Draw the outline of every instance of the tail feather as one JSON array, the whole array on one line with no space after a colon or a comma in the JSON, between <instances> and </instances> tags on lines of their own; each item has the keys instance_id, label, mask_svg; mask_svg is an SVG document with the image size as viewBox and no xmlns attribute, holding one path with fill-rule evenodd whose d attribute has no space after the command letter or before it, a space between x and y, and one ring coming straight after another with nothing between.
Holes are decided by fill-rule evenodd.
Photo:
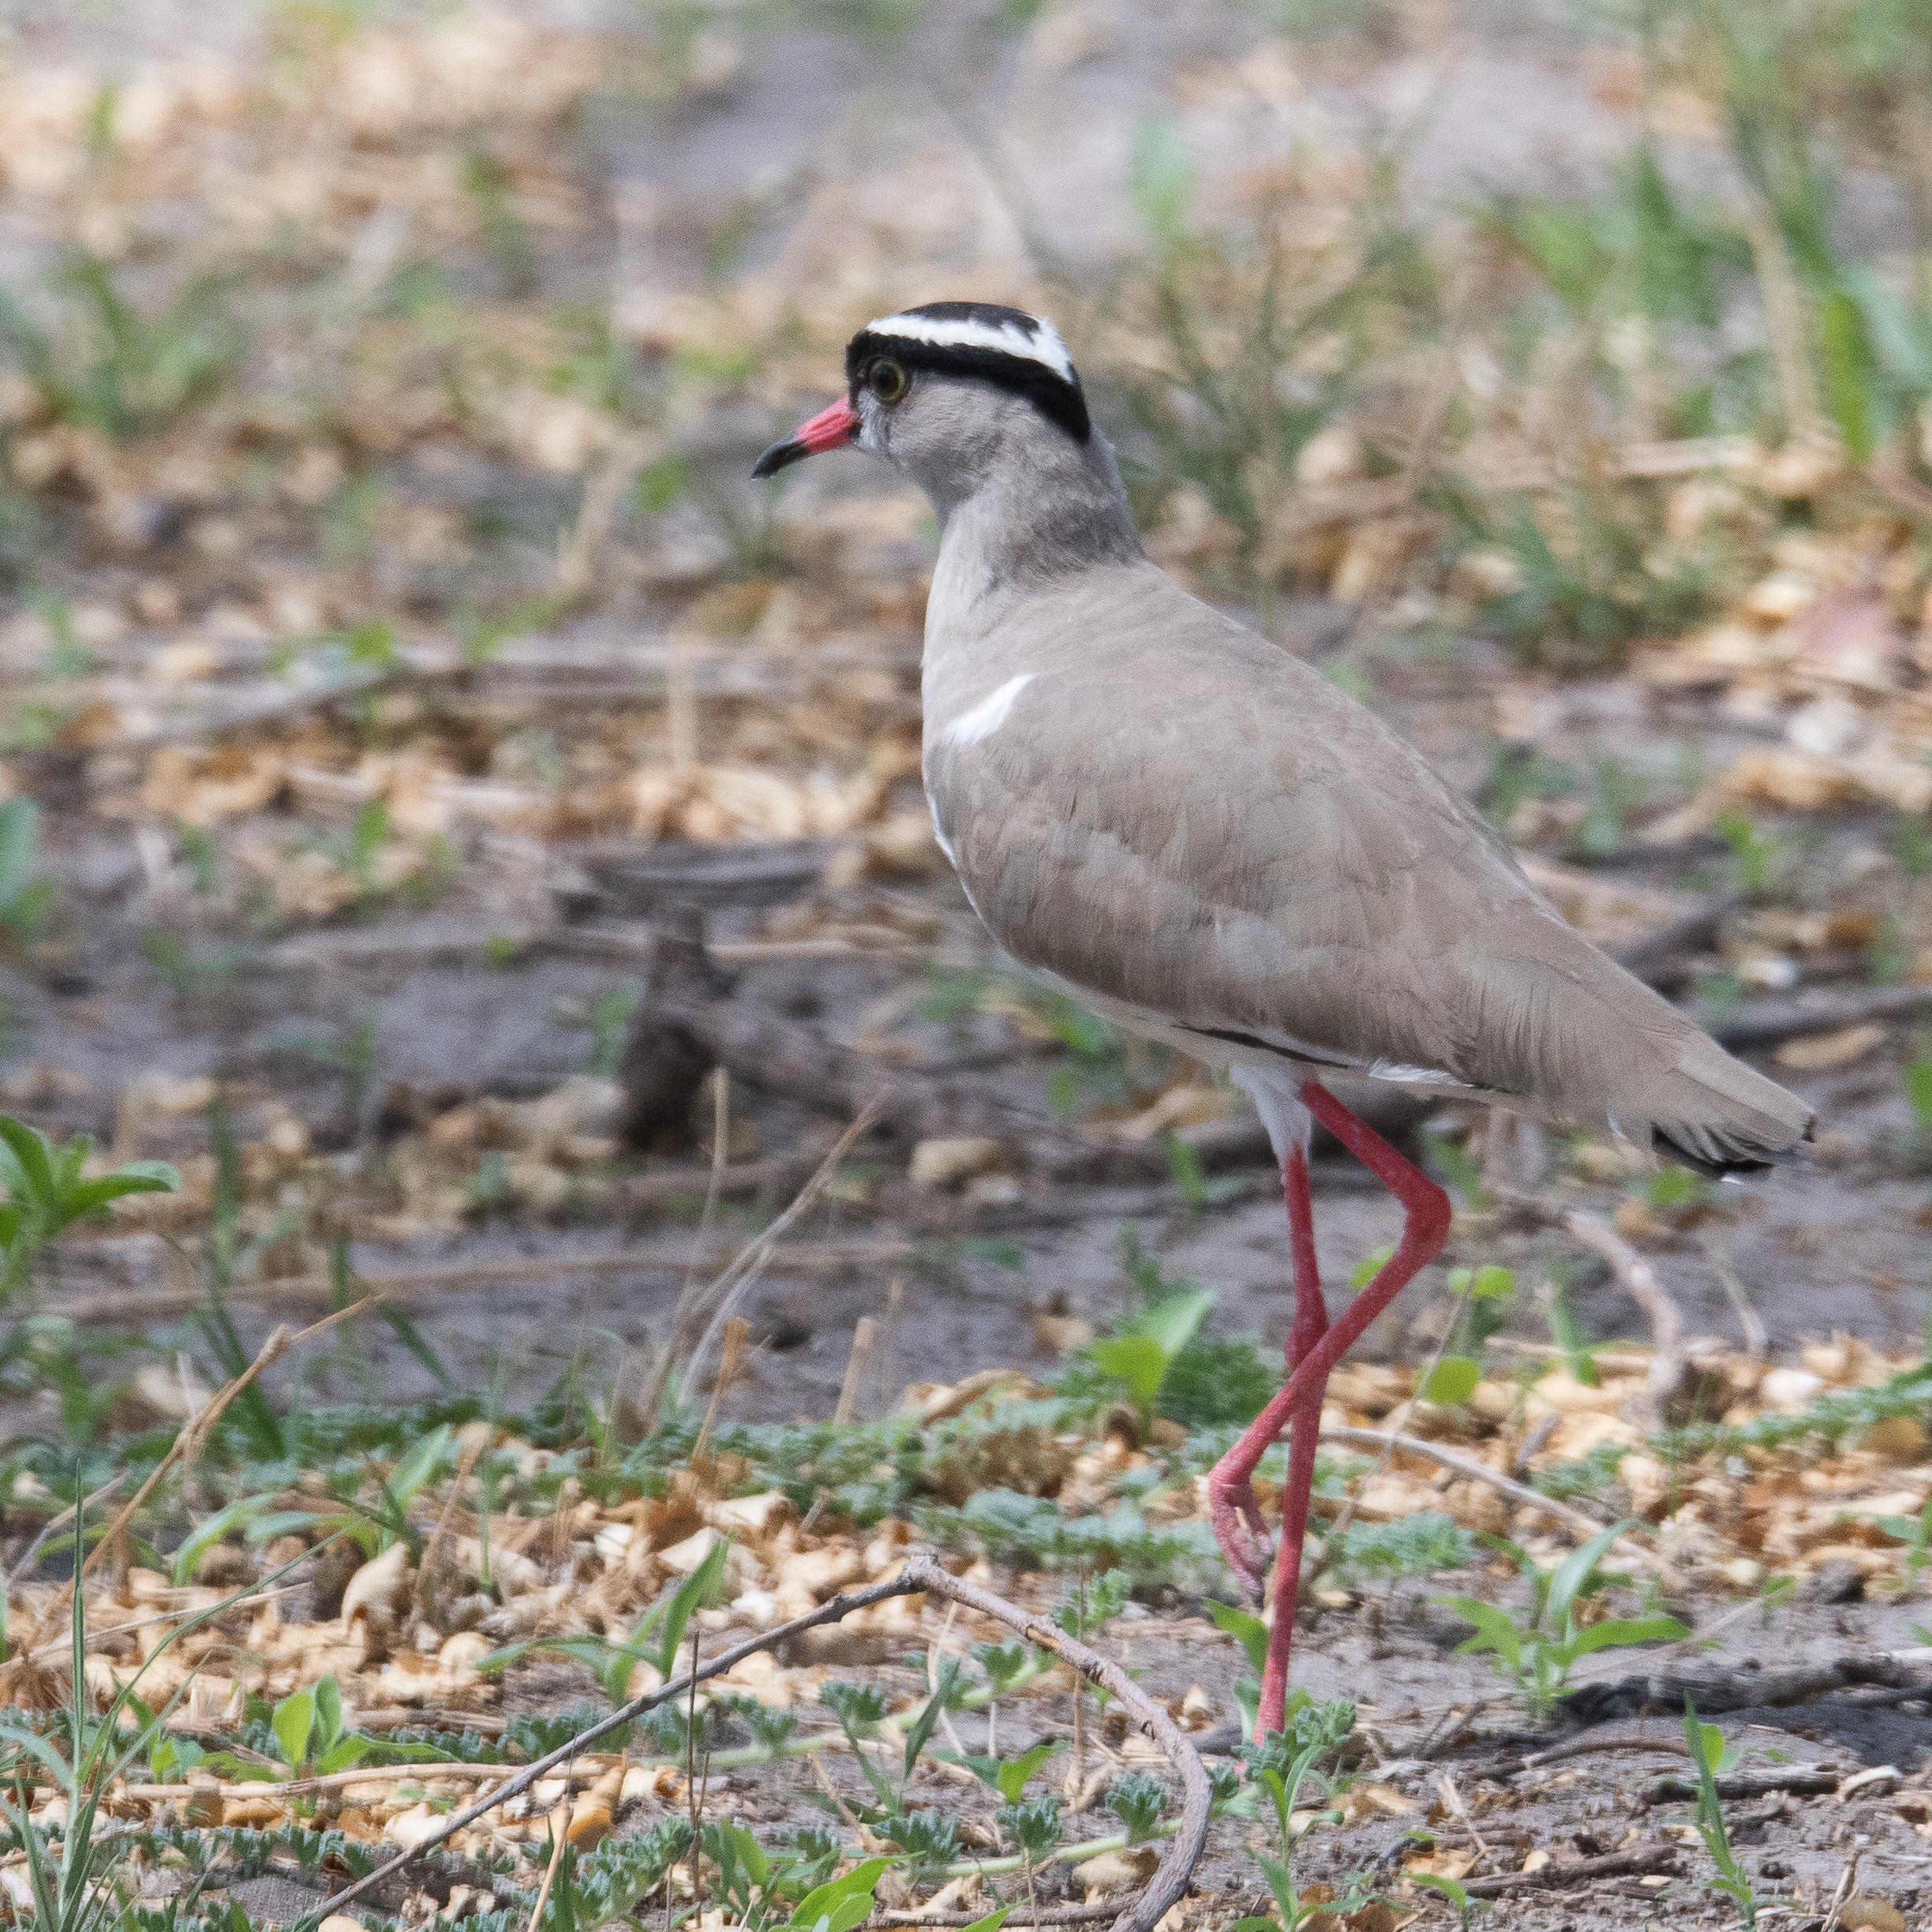
<instances>
[{"instance_id":1,"label":"tail feather","mask_svg":"<svg viewBox=\"0 0 1932 1932\"><path fill-rule=\"evenodd\" d=\"M1799 1143L1785 1146L1762 1146L1702 1126L1678 1125L1675 1129L1653 1125L1652 1136L1653 1148L1661 1155L1709 1178L1764 1172L1774 1166L1806 1164L1803 1144L1812 1139L1813 1128L1808 1121Z\"/></svg>"},{"instance_id":2,"label":"tail feather","mask_svg":"<svg viewBox=\"0 0 1932 1932\"><path fill-rule=\"evenodd\" d=\"M1657 1099L1664 1103L1651 1112L1651 1141L1656 1150L1709 1177L1762 1171L1772 1166L1802 1163L1803 1146L1814 1137L1814 1115L1806 1103L1725 1052L1701 1032L1690 1030Z\"/></svg>"}]
</instances>

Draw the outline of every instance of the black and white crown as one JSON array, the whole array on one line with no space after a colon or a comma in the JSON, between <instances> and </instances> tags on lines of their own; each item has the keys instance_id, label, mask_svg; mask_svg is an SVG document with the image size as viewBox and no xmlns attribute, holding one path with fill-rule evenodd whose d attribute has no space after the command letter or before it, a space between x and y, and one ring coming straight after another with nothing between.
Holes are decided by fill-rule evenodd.
<instances>
[{"instance_id":1,"label":"black and white crown","mask_svg":"<svg viewBox=\"0 0 1932 1932\"><path fill-rule=\"evenodd\" d=\"M855 395L873 363L886 357L912 369L979 379L1023 395L1079 443L1089 440L1091 424L1081 387L1063 340L1050 322L1013 308L987 303L951 301L927 304L874 320L851 339L846 352L847 376Z\"/></svg>"}]
</instances>

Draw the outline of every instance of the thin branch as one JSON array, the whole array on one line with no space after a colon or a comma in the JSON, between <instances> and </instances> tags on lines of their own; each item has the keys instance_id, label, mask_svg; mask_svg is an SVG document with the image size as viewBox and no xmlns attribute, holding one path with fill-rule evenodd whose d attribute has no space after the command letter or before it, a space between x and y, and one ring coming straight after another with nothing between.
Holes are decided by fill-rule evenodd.
<instances>
[{"instance_id":1,"label":"thin branch","mask_svg":"<svg viewBox=\"0 0 1932 1932\"><path fill-rule=\"evenodd\" d=\"M867 1102L790 1204L766 1229L752 1241L710 1286L705 1299L716 1303L709 1324L687 1363L680 1388L680 1404L689 1404L702 1363L723 1333L724 1327L768 1264L779 1240L816 1202L849 1148L878 1120L889 1095L882 1091Z\"/></svg>"},{"instance_id":2,"label":"thin branch","mask_svg":"<svg viewBox=\"0 0 1932 1932\"><path fill-rule=\"evenodd\" d=\"M29 1571L49 1538L72 1522L77 1511L84 1512L107 1496L125 1480L127 1472L122 1471L109 1478L106 1483L75 1504L68 1507L43 1525L5 1581L9 1591ZM69 1642L65 1636L60 1640L64 1647Z\"/></svg>"},{"instance_id":3,"label":"thin branch","mask_svg":"<svg viewBox=\"0 0 1932 1932\"><path fill-rule=\"evenodd\" d=\"M178 1462L191 1463L198 1457L214 1425L225 1410L268 1368L300 1344L375 1305L382 1297L375 1294L339 1310L293 1335L285 1324L279 1326L264 1344L249 1368L224 1386L179 1432L170 1447L133 1497L123 1507L84 1562L77 1578L71 1579L55 1603L66 1602L77 1582L87 1576L103 1551L111 1548L164 1476Z\"/></svg>"},{"instance_id":4,"label":"thin branch","mask_svg":"<svg viewBox=\"0 0 1932 1932\"><path fill-rule=\"evenodd\" d=\"M859 1590L836 1596L819 1608L719 1653L696 1671L686 1672L654 1690L640 1695L518 1772L462 1811L451 1814L416 1847L405 1849L329 1899L331 1912L343 1911L350 1903L402 1870L405 1866L524 1792L559 1766L582 1754L587 1745L689 1692L696 1683L724 1674L741 1661L775 1646L805 1630L839 1621L856 1611L894 1597L917 1593L927 1586L909 1563L898 1575Z\"/></svg>"},{"instance_id":5,"label":"thin branch","mask_svg":"<svg viewBox=\"0 0 1932 1932\"><path fill-rule=\"evenodd\" d=\"M818 1608L747 1639L653 1690L639 1696L519 1772L465 1810L447 1818L421 1844L400 1852L330 1898L328 1908L335 1914L532 1786L559 1766L582 1754L586 1746L661 1705L690 1694L698 1682L723 1674L747 1657L776 1647L806 1629L840 1621L854 1612L894 1597L919 1593L938 1595L1009 1627L1028 1642L1053 1653L1114 1695L1142 1732L1166 1751L1183 1780L1183 1810L1170 1845L1145 1889L1121 1903L1114 1932L1150 1932L1184 1893L1204 1845L1211 1803L1211 1788L1198 1752L1166 1711L1117 1663L1061 1631L1048 1621L945 1571L930 1549L912 1551L899 1574L856 1591L839 1595Z\"/></svg>"},{"instance_id":6,"label":"thin branch","mask_svg":"<svg viewBox=\"0 0 1932 1932\"><path fill-rule=\"evenodd\" d=\"M1548 1515L1588 1540L1608 1526L1570 1503L1547 1496L1472 1458L1440 1443L1406 1435L1351 1426L1323 1425L1319 1440L1383 1451L1384 1459L1396 1451L1428 1458L1462 1477L1487 1485L1519 1504Z\"/></svg>"},{"instance_id":7,"label":"thin branch","mask_svg":"<svg viewBox=\"0 0 1932 1932\"><path fill-rule=\"evenodd\" d=\"M1580 1208L1558 1205L1515 1190L1501 1190L1498 1196L1512 1208L1559 1228L1608 1262L1618 1282L1644 1310L1651 1325L1654 1347L1646 1374L1646 1397L1655 1421L1661 1421L1664 1403L1678 1387L1683 1369L1683 1324L1681 1312L1648 1260L1601 1217Z\"/></svg>"}]
</instances>

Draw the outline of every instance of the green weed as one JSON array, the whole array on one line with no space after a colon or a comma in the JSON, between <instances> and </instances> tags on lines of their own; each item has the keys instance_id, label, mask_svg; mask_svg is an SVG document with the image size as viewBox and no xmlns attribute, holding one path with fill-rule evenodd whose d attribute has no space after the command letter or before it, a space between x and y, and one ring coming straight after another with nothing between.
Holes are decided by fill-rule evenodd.
<instances>
[{"instance_id":1,"label":"green weed","mask_svg":"<svg viewBox=\"0 0 1932 1932\"><path fill-rule=\"evenodd\" d=\"M0 290L0 349L32 385L47 416L121 440L155 432L208 396L239 361L246 347L245 334L230 305L227 284L219 276L201 276L190 282L155 315L144 315L122 290L109 263L78 250L61 264L47 281L48 305L38 311Z\"/></svg>"},{"instance_id":2,"label":"green weed","mask_svg":"<svg viewBox=\"0 0 1932 1932\"><path fill-rule=\"evenodd\" d=\"M1469 1932L1475 1914L1490 1912L1494 1908L1489 1900L1472 1897L1460 1880L1432 1873L1412 1874L1413 1882L1443 1896L1457 1912L1459 1932Z\"/></svg>"},{"instance_id":3,"label":"green weed","mask_svg":"<svg viewBox=\"0 0 1932 1932\"><path fill-rule=\"evenodd\" d=\"M612 1704L623 1704L631 1694L629 1687L639 1664L649 1663L665 1680L674 1675L676 1655L695 1612L717 1593L729 1552L728 1545L721 1539L677 1587L647 1611L621 1644L596 1635L530 1640L496 1650L479 1661L478 1671L498 1673L529 1653L537 1653L567 1657L590 1668Z\"/></svg>"},{"instance_id":4,"label":"green weed","mask_svg":"<svg viewBox=\"0 0 1932 1932\"><path fill-rule=\"evenodd\" d=\"M0 1208L0 1249L6 1255L4 1273L0 1275L0 1300L10 1300L29 1286L40 1253L66 1229L122 1197L133 1193L175 1191L181 1185L178 1171L163 1162L137 1162L91 1178L84 1171L94 1148L90 1136L79 1134L64 1144L54 1144L38 1130L9 1117L0 1116L0 1182L9 1198Z\"/></svg>"},{"instance_id":5,"label":"green weed","mask_svg":"<svg viewBox=\"0 0 1932 1932\"><path fill-rule=\"evenodd\" d=\"M40 818L39 807L30 798L16 796L0 805L0 934L16 954L24 951L41 936L54 906L58 889L55 882L39 872L37 853Z\"/></svg>"},{"instance_id":6,"label":"green weed","mask_svg":"<svg viewBox=\"0 0 1932 1932\"><path fill-rule=\"evenodd\" d=\"M1299 1690L1290 1698L1286 1730L1244 1745L1241 1754L1251 1777L1271 1805L1278 1833L1278 1856L1256 1854L1257 1863L1279 1911L1283 1932L1292 1932L1329 1905L1302 1900L1293 1875L1294 1854L1301 1839L1316 1822L1339 1816L1331 1810L1296 1817L1304 1786L1314 1785L1319 1803L1329 1805L1339 1793L1342 1784L1315 1769L1318 1762L1335 1752L1353 1731L1357 1712L1353 1703L1343 1699L1317 1705ZM1257 1932L1273 1922L1264 1917L1237 1919L1229 1932ZM1365 1896L1345 1902L1337 1909L1354 1911L1367 1902Z\"/></svg>"},{"instance_id":7,"label":"green weed","mask_svg":"<svg viewBox=\"0 0 1932 1932\"><path fill-rule=\"evenodd\" d=\"M1251 1421L1273 1395L1279 1380L1250 1342L1200 1335L1200 1327L1212 1305L1213 1295L1189 1282L1166 1278L1157 1258L1144 1250L1136 1229L1125 1227L1118 1243L1132 1312L1109 1335L1094 1342L1063 1372L1056 1392L1069 1402L1088 1401L1114 1390L1126 1394L1148 1419L1159 1414L1193 1431Z\"/></svg>"},{"instance_id":8,"label":"green weed","mask_svg":"<svg viewBox=\"0 0 1932 1932\"><path fill-rule=\"evenodd\" d=\"M620 1071L631 1020L644 998L642 986L635 981L606 989L591 1004L588 1019L593 1040L586 1062L586 1071L597 1078L615 1079Z\"/></svg>"},{"instance_id":9,"label":"green weed","mask_svg":"<svg viewBox=\"0 0 1932 1932\"><path fill-rule=\"evenodd\" d=\"M1761 1904L1751 1879L1731 1847L1716 1779L1733 1769L1743 1754L1728 1745L1720 1726L1700 1723L1691 1700L1686 1697L1685 1734L1699 1786L1696 1824L1698 1834L1717 1868L1714 1876L1702 1881L1710 1889L1724 1894L1735 1906L1746 1932L1756 1926Z\"/></svg>"},{"instance_id":10,"label":"green weed","mask_svg":"<svg viewBox=\"0 0 1932 1932\"><path fill-rule=\"evenodd\" d=\"M1122 400L1143 440L1125 467L1144 522L1158 525L1177 484L1192 490L1234 533L1233 555L1200 567L1266 613L1287 559L1270 540L1297 491L1296 466L1305 449L1349 407L1376 351L1395 332L1425 333L1438 320L1437 272L1423 244L1397 212L1397 168L1388 155L1372 156L1354 234L1316 259L1288 245L1295 186L1286 176L1254 197L1251 219L1209 227L1196 219L1194 163L1174 125L1150 119L1135 132L1129 186L1151 256L1134 319L1159 351L1156 368L1130 380Z\"/></svg>"},{"instance_id":11,"label":"green weed","mask_svg":"<svg viewBox=\"0 0 1932 1932\"><path fill-rule=\"evenodd\" d=\"M1577 1661L1603 1649L1681 1639L1690 1632L1676 1618L1660 1616L1581 1623L1577 1615L1582 1604L1604 1586L1597 1567L1615 1542L1634 1526L1634 1519L1610 1526L1549 1570L1539 1566L1525 1551L1499 1538L1486 1538L1503 1550L1533 1586L1533 1603L1529 1617L1519 1620L1500 1608L1467 1595L1435 1599L1475 1626L1475 1634L1458 1646L1458 1654L1488 1654L1525 1700L1532 1721L1541 1724L1548 1717Z\"/></svg>"}]
</instances>

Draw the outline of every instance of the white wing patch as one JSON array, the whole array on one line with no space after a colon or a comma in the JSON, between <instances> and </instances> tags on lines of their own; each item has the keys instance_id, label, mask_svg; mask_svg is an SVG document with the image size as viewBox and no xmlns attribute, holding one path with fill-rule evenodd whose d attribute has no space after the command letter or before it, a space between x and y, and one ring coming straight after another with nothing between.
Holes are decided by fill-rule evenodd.
<instances>
[{"instance_id":1,"label":"white wing patch","mask_svg":"<svg viewBox=\"0 0 1932 1932\"><path fill-rule=\"evenodd\" d=\"M1039 318L1032 335L1016 324L1003 323L996 325L972 320L938 320L904 313L874 320L868 324L868 331L939 346L979 347L1033 360L1054 370L1064 381L1073 380L1073 365L1064 342L1052 323Z\"/></svg>"},{"instance_id":2,"label":"white wing patch","mask_svg":"<svg viewBox=\"0 0 1932 1932\"><path fill-rule=\"evenodd\" d=\"M986 698L951 721L940 733L941 742L956 747L968 747L981 743L1001 728L1020 692L1033 680L1035 674L1024 672L1007 681Z\"/></svg>"},{"instance_id":3,"label":"white wing patch","mask_svg":"<svg viewBox=\"0 0 1932 1932\"><path fill-rule=\"evenodd\" d=\"M1368 1069L1371 1077L1384 1081L1416 1083L1460 1087L1467 1084L1444 1072L1378 1059Z\"/></svg>"}]
</instances>

